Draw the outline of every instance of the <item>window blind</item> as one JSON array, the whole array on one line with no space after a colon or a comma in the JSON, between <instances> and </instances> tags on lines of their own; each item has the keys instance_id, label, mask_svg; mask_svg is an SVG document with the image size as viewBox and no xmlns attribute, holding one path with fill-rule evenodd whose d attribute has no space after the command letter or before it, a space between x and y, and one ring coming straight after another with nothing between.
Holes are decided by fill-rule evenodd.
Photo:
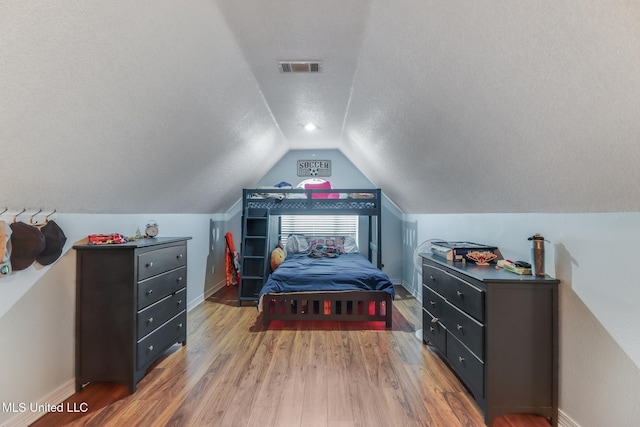
<instances>
[{"instance_id":1,"label":"window blind","mask_svg":"<svg viewBox=\"0 0 640 427\"><path fill-rule=\"evenodd\" d=\"M280 224L281 230L280 230L282 245L286 245L287 236L291 234L298 234L322 236L354 236L357 240L358 232L358 215L282 215Z\"/></svg>"}]
</instances>

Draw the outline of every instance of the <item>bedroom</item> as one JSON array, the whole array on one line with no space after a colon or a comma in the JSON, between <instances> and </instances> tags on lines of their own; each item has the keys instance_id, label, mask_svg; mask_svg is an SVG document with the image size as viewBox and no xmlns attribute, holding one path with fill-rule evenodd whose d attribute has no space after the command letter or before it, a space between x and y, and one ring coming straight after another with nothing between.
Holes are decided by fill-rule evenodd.
<instances>
[{"instance_id":1,"label":"bedroom","mask_svg":"<svg viewBox=\"0 0 640 427\"><path fill-rule=\"evenodd\" d=\"M550 240L547 266L561 281L560 409L579 426L622 424L639 416L636 402L640 394L640 345L631 325L637 322L638 276L635 264L619 268L619 253L633 253L640 225L637 183L639 84L637 3L546 5L526 1L510 6L485 3L470 10L462 2L407 2L391 11L381 2L354 2L339 21L319 4L312 11L316 23L340 35L346 21L355 33L349 57L333 59L352 72L325 95L342 106L322 113L328 116L318 133L305 137L293 99L267 104L285 86L275 64L276 60L308 53L299 46L263 59L252 56L250 35L239 23L243 15L228 2L196 2L185 9L170 2L87 6L8 2L0 6L0 33L9 43L0 72L2 126L0 133L4 155L2 201L11 208L55 208L71 244L94 232L134 232L151 218L159 222L162 235L190 235L190 305L196 305L224 279L223 245L211 247L208 236L241 229L236 203L243 187L281 182L276 166L284 156L306 158L321 148L338 149L351 165L348 182L366 177L386 193L391 224L384 227L384 262L392 279L417 293L410 254L403 253L403 230L415 230L415 244L434 237L496 244L513 258L528 258L527 236L538 231ZM34 400L65 394L73 377L74 256L70 250L52 268L27 270L0 281L0 336L8 343L0 359L3 381L0 399ZM289 6L274 23L281 24L302 11ZM245 16L251 26L265 11L255 10ZM277 44L286 47L291 35L282 35ZM321 43L310 55L324 56ZM405 75L398 77L395 63L400 62ZM331 78L327 62L321 78ZM347 170L334 161L335 174ZM219 59L238 66L221 68ZM343 177L330 178L343 186Z\"/></svg>"}]
</instances>

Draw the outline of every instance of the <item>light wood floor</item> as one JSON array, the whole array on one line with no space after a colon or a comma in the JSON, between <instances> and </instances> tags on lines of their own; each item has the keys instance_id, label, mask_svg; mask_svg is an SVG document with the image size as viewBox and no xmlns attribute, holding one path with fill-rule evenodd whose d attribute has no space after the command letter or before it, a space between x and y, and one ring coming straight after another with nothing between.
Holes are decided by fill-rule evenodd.
<instances>
[{"instance_id":1,"label":"light wood floor","mask_svg":"<svg viewBox=\"0 0 640 427\"><path fill-rule=\"evenodd\" d=\"M421 327L421 310L418 302L400 287L394 304L393 329L386 330L383 323L293 322L273 322L268 329L263 327L253 306L236 307L237 287L224 289L188 313L188 345L175 345L153 366L139 383L137 392L129 396L128 387L114 384L91 384L68 400L70 407L89 408L85 413L48 413L31 426L235 426L331 427L420 426L464 427L484 426L483 416L471 397L444 363L415 337L415 331ZM546 419L532 415L511 415L494 419L493 427L548 426Z\"/></svg>"}]
</instances>

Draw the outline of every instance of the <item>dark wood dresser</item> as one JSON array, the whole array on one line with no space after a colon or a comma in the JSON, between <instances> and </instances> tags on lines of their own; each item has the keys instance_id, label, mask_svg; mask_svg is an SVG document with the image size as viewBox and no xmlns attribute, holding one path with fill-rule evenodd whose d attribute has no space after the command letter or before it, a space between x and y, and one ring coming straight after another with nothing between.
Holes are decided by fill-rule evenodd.
<instances>
[{"instance_id":1,"label":"dark wood dresser","mask_svg":"<svg viewBox=\"0 0 640 427\"><path fill-rule=\"evenodd\" d=\"M186 311L187 299L187 241L190 237L142 239L124 244L102 245L77 245L73 247L77 252L76 302L76 390L80 391L87 382L116 382L128 385L132 393L136 391L137 384L151 364L165 351L175 343L186 345L187 321Z\"/></svg>"},{"instance_id":2,"label":"dark wood dresser","mask_svg":"<svg viewBox=\"0 0 640 427\"><path fill-rule=\"evenodd\" d=\"M465 263L448 261L429 254L422 254L423 300L423 341L436 349L467 387L485 414L485 423L490 427L494 417L508 413L531 413L546 416L554 427L558 424L558 280L548 277L523 276L490 266L478 266L472 262Z\"/></svg>"}]
</instances>

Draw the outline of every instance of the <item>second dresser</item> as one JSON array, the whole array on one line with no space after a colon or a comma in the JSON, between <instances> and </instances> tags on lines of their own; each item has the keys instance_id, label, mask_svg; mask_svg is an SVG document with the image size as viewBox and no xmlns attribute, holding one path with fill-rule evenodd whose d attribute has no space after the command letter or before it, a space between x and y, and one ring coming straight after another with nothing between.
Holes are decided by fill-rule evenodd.
<instances>
[{"instance_id":1,"label":"second dresser","mask_svg":"<svg viewBox=\"0 0 640 427\"><path fill-rule=\"evenodd\" d=\"M490 266L479 266L472 262L453 262L428 254L421 254L423 259L423 340L437 350L465 384L485 414L485 423L490 427L494 417L509 413L534 413L546 416L553 426L558 424L558 280L550 277L521 276Z\"/></svg>"}]
</instances>

